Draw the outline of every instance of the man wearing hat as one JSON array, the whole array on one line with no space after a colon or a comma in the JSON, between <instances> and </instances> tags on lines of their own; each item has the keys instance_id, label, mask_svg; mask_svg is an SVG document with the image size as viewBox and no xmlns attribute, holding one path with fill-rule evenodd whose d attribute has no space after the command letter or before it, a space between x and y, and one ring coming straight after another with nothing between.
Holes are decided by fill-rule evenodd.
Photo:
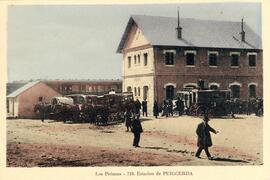
<instances>
[{"instance_id":1,"label":"man wearing hat","mask_svg":"<svg viewBox=\"0 0 270 180\"><path fill-rule=\"evenodd\" d=\"M211 127L210 126L208 123L209 121L209 119L206 113L203 118L203 122L202 122L197 126L196 133L198 137L198 139L197 143L198 149L195 155L198 158L200 158L200 153L201 155L202 150L204 150L209 160L212 160L213 158L209 152L208 148L212 146L212 142L210 132L212 132L216 134L219 132L217 131Z\"/></svg>"},{"instance_id":2,"label":"man wearing hat","mask_svg":"<svg viewBox=\"0 0 270 180\"><path fill-rule=\"evenodd\" d=\"M140 135L143 131L139 117L139 115L137 115L133 121L131 125L131 131L132 131L134 135L133 144L134 147L140 147L139 144L140 139Z\"/></svg>"}]
</instances>

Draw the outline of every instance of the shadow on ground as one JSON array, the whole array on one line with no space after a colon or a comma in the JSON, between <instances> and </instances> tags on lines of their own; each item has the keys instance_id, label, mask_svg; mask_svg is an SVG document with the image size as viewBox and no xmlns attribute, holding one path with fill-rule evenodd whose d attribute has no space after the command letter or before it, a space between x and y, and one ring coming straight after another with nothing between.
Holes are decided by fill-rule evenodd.
<instances>
[{"instance_id":1,"label":"shadow on ground","mask_svg":"<svg viewBox=\"0 0 270 180\"><path fill-rule=\"evenodd\" d=\"M229 162L244 163L250 163L247 161L237 159L233 159L225 158L215 157L217 158L213 158L212 161L220 161Z\"/></svg>"}]
</instances>

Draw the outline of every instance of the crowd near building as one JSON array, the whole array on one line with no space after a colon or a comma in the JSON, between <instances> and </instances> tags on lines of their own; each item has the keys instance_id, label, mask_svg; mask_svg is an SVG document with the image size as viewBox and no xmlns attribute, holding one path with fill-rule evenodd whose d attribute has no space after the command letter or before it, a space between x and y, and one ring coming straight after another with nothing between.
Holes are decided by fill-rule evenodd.
<instances>
[{"instance_id":1,"label":"crowd near building","mask_svg":"<svg viewBox=\"0 0 270 180\"><path fill-rule=\"evenodd\" d=\"M117 52L123 54L123 91L128 91L133 92L135 98L141 101L145 99L148 101L149 112L151 112L154 100L156 100L160 103L165 99L174 99L177 91L187 87L197 88L197 82L203 79L205 88L214 89L230 89L232 98L237 98L245 100L252 98L263 96L263 80L262 76L263 72L261 39L243 20L238 22L209 20L188 19L180 18L162 17L139 15L132 15L129 20L117 50Z\"/></svg>"}]
</instances>

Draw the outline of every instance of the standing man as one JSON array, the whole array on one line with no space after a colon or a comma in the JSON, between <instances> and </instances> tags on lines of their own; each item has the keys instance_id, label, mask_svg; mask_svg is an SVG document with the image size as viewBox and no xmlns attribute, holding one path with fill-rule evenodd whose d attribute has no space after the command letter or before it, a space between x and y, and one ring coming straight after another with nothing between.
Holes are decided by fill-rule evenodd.
<instances>
[{"instance_id":1,"label":"standing man","mask_svg":"<svg viewBox=\"0 0 270 180\"><path fill-rule=\"evenodd\" d=\"M45 105L42 101L40 104L40 118L42 122L44 122L45 116Z\"/></svg>"},{"instance_id":2,"label":"standing man","mask_svg":"<svg viewBox=\"0 0 270 180\"><path fill-rule=\"evenodd\" d=\"M162 116L165 116L165 114L167 118L168 116L168 105L167 100L164 100L163 103L163 109L162 107L163 111Z\"/></svg>"},{"instance_id":3,"label":"standing man","mask_svg":"<svg viewBox=\"0 0 270 180\"><path fill-rule=\"evenodd\" d=\"M136 116L138 113L140 115L141 104L139 100L137 99L135 102L135 112Z\"/></svg>"},{"instance_id":4,"label":"standing man","mask_svg":"<svg viewBox=\"0 0 270 180\"><path fill-rule=\"evenodd\" d=\"M198 149L195 155L198 158L200 158L200 153L201 155L202 150L204 150L209 160L213 160L213 158L209 152L208 148L212 146L212 142L210 132L212 132L216 134L219 132L209 126L208 121L209 123L209 119L207 115L204 115L203 122L198 125L196 131L197 137L198 135L198 139L197 143Z\"/></svg>"},{"instance_id":5,"label":"standing man","mask_svg":"<svg viewBox=\"0 0 270 180\"><path fill-rule=\"evenodd\" d=\"M168 102L168 110L169 112L168 111L169 116L173 116L173 103L171 99L169 99Z\"/></svg>"},{"instance_id":6,"label":"standing man","mask_svg":"<svg viewBox=\"0 0 270 180\"><path fill-rule=\"evenodd\" d=\"M153 113L156 119L158 117L159 113L159 109L157 101L155 100L154 102Z\"/></svg>"},{"instance_id":7,"label":"standing man","mask_svg":"<svg viewBox=\"0 0 270 180\"><path fill-rule=\"evenodd\" d=\"M180 117L183 113L184 105L184 104L182 100L178 97L177 101L176 102L176 108L179 114Z\"/></svg>"},{"instance_id":8,"label":"standing man","mask_svg":"<svg viewBox=\"0 0 270 180\"><path fill-rule=\"evenodd\" d=\"M147 102L145 98L143 102L142 101L142 105L143 117L145 114L147 118Z\"/></svg>"},{"instance_id":9,"label":"standing man","mask_svg":"<svg viewBox=\"0 0 270 180\"><path fill-rule=\"evenodd\" d=\"M137 115L133 121L131 127L131 131L132 131L134 135L133 144L134 147L140 147L139 144L140 139L140 135L143 131L139 117L139 115Z\"/></svg>"}]
</instances>

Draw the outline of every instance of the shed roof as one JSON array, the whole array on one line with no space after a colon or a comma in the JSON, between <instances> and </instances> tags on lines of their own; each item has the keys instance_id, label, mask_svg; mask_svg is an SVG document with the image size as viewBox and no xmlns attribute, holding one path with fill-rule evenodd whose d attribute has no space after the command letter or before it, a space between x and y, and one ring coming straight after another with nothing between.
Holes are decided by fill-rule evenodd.
<instances>
[{"instance_id":1,"label":"shed roof","mask_svg":"<svg viewBox=\"0 0 270 180\"><path fill-rule=\"evenodd\" d=\"M30 82L21 87L7 96L7 98L15 98L16 97L25 91L34 86L40 82L42 81L33 81L35 82Z\"/></svg>"},{"instance_id":2,"label":"shed roof","mask_svg":"<svg viewBox=\"0 0 270 180\"><path fill-rule=\"evenodd\" d=\"M187 18L180 18L180 25L182 28L182 39L178 39L176 31L177 23L177 18L171 17L148 16L144 15L132 15L130 18L125 30L118 47L117 52L120 53L123 48L128 37L129 32L134 22L139 28L152 46L169 46L192 47L222 48L245 49L262 49L261 42L261 38L244 22L245 42L242 42L240 33L241 31L241 22L224 21L210 20L203 20Z\"/></svg>"}]
</instances>

